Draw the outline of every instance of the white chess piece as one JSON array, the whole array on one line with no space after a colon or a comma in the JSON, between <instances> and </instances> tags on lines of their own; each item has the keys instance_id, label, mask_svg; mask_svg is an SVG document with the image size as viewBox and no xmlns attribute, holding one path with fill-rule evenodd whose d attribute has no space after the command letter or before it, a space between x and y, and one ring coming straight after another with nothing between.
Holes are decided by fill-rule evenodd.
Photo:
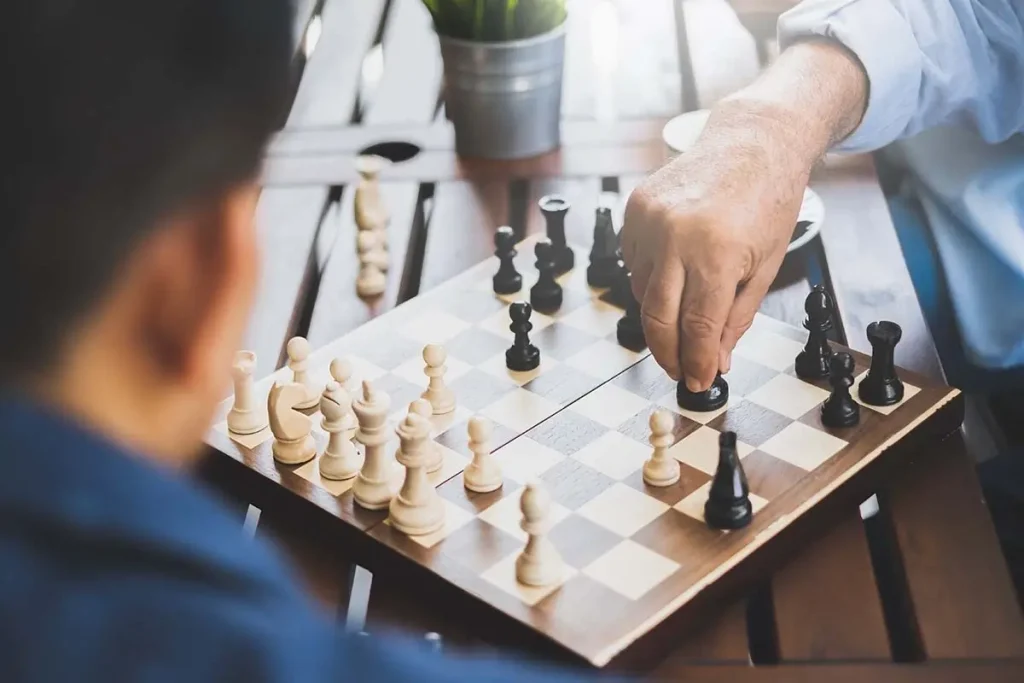
<instances>
[{"instance_id":1,"label":"white chess piece","mask_svg":"<svg viewBox=\"0 0 1024 683\"><path fill-rule=\"evenodd\" d=\"M564 565L561 557L547 536L550 526L550 516L551 500L549 495L539 482L534 481L527 484L521 497L520 506L523 517L520 526L528 535L527 544L516 560L516 574L518 582L531 586L548 586L559 581L564 576Z\"/></svg>"},{"instance_id":2,"label":"white chess piece","mask_svg":"<svg viewBox=\"0 0 1024 683\"><path fill-rule=\"evenodd\" d=\"M490 421L483 417L473 416L468 423L469 447L474 455L472 462L465 468L463 473L464 485L468 490L479 493L488 493L501 487L503 483L503 477L500 465L491 454L490 442L493 430Z\"/></svg>"},{"instance_id":3,"label":"white chess piece","mask_svg":"<svg viewBox=\"0 0 1024 683\"><path fill-rule=\"evenodd\" d=\"M274 459L286 464L297 464L309 461L316 455L316 445L311 435L312 419L296 410L297 403L305 396L305 388L298 383L282 384L275 383L268 395L268 411L270 427L275 438L272 448Z\"/></svg>"},{"instance_id":4,"label":"white chess piece","mask_svg":"<svg viewBox=\"0 0 1024 683\"><path fill-rule=\"evenodd\" d=\"M359 230L375 230L386 226L390 218L379 191L379 175L385 164L386 159L375 155L361 155L356 160L356 169L361 178L356 190L354 205L354 211L355 221Z\"/></svg>"},{"instance_id":5,"label":"white chess piece","mask_svg":"<svg viewBox=\"0 0 1024 683\"><path fill-rule=\"evenodd\" d=\"M444 375L447 370L445 363L447 359L447 353L441 345L431 344L425 347L423 351L423 357L425 364L424 372L430 380L427 389L423 392L422 397L430 402L434 416L452 412L455 408L455 399L454 392L445 385Z\"/></svg>"},{"instance_id":6,"label":"white chess piece","mask_svg":"<svg viewBox=\"0 0 1024 683\"><path fill-rule=\"evenodd\" d=\"M387 281L386 277L377 263L373 261L369 261L361 264L359 272L357 276L356 285L357 295L363 298L370 298L382 295L386 291Z\"/></svg>"},{"instance_id":7,"label":"white chess piece","mask_svg":"<svg viewBox=\"0 0 1024 683\"><path fill-rule=\"evenodd\" d=\"M389 399L385 394L374 389L369 381L363 380L363 395L361 399L354 402L353 406L359 425L355 439L365 447L364 463L352 487L355 502L362 507L371 510L382 510L388 507L392 497L389 478L391 462L384 449L388 439L384 429L389 406Z\"/></svg>"},{"instance_id":8,"label":"white chess piece","mask_svg":"<svg viewBox=\"0 0 1024 683\"><path fill-rule=\"evenodd\" d=\"M360 385L353 381L353 372L351 362L346 358L336 358L330 362L329 369L333 382L335 382L349 395L350 399L356 391L360 390ZM358 425L354 412L348 411L344 418L344 429L354 432ZM323 395L327 394L326 387ZM330 383L326 386L330 388Z\"/></svg>"},{"instance_id":9,"label":"white chess piece","mask_svg":"<svg viewBox=\"0 0 1024 683\"><path fill-rule=\"evenodd\" d=\"M295 406L301 410L312 408L318 405L321 397L321 389L315 387L311 381L308 370L308 358L311 352L309 342L303 337L296 336L290 339L287 345L288 367L292 370L294 383L301 384L305 389L304 399Z\"/></svg>"},{"instance_id":10,"label":"white chess piece","mask_svg":"<svg viewBox=\"0 0 1024 683\"><path fill-rule=\"evenodd\" d=\"M423 535L435 532L443 526L445 518L445 507L437 491L427 478L426 466L427 462L425 446L428 442L430 431L430 422L418 414L410 412L396 430L401 444L395 458L406 468L404 481L400 491L390 502L389 510L390 524L398 530L409 535Z\"/></svg>"},{"instance_id":11,"label":"white chess piece","mask_svg":"<svg viewBox=\"0 0 1024 683\"><path fill-rule=\"evenodd\" d=\"M349 420L355 420L352 410L352 401L347 391L337 382L331 381L327 386L320 402L320 412L324 415L320 425L330 435L329 442L319 462L319 470L322 477L333 480L346 480L356 476L363 465L363 459L352 441L353 431L348 425Z\"/></svg>"},{"instance_id":12,"label":"white chess piece","mask_svg":"<svg viewBox=\"0 0 1024 683\"><path fill-rule=\"evenodd\" d=\"M256 354L251 351L239 351L235 354L232 370L234 386L234 404L227 417L227 425L230 432L241 435L253 434L262 430L268 426L268 417L265 404L258 401L255 396L254 373L256 365Z\"/></svg>"},{"instance_id":13,"label":"white chess piece","mask_svg":"<svg viewBox=\"0 0 1024 683\"><path fill-rule=\"evenodd\" d=\"M438 471L443 467L443 454L439 445L433 439L432 433L427 445L427 474L433 474ZM409 411L419 415L432 422L431 420L433 411L431 405L427 400L421 398L415 400L410 404Z\"/></svg>"},{"instance_id":14,"label":"white chess piece","mask_svg":"<svg viewBox=\"0 0 1024 683\"><path fill-rule=\"evenodd\" d=\"M357 248L360 264L373 263L384 273L389 269L389 257L385 242L386 234L381 230L360 231L357 236Z\"/></svg>"},{"instance_id":15,"label":"white chess piece","mask_svg":"<svg viewBox=\"0 0 1024 683\"><path fill-rule=\"evenodd\" d=\"M646 484L656 487L665 487L677 483L681 477L679 463L668 453L668 449L672 442L673 419L667 410L658 410L651 415L649 422L651 433L650 442L653 447L652 457L643 464L643 478Z\"/></svg>"}]
</instances>

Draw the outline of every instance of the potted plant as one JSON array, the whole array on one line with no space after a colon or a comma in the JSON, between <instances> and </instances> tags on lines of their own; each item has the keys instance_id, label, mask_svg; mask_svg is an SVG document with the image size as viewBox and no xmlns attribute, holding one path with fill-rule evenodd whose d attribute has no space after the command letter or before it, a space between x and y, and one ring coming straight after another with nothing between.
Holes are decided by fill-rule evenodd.
<instances>
[{"instance_id":1,"label":"potted plant","mask_svg":"<svg viewBox=\"0 0 1024 683\"><path fill-rule=\"evenodd\" d=\"M454 125L457 151L460 155L498 159L524 158L551 151L559 146L562 82L565 44L566 0L423 0L432 16L434 28L438 36L444 68L444 99L447 117Z\"/></svg>"}]
</instances>

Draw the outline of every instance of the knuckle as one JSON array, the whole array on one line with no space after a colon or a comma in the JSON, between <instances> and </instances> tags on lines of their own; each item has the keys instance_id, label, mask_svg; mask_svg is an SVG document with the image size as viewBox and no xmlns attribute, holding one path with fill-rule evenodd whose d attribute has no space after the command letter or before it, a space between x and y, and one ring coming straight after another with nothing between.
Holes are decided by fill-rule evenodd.
<instances>
[{"instance_id":1,"label":"knuckle","mask_svg":"<svg viewBox=\"0 0 1024 683\"><path fill-rule=\"evenodd\" d=\"M682 316L680 321L682 330L688 339L695 340L705 340L713 338L721 327L713 317L699 311L687 311Z\"/></svg>"}]
</instances>

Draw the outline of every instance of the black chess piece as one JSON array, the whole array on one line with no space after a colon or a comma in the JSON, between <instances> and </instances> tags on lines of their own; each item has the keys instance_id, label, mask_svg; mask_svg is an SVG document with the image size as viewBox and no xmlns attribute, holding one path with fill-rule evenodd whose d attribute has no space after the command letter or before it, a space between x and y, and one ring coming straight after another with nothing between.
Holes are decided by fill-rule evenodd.
<instances>
[{"instance_id":1,"label":"black chess piece","mask_svg":"<svg viewBox=\"0 0 1024 683\"><path fill-rule=\"evenodd\" d=\"M590 254L590 261L587 271L587 279L589 286L597 288L605 288L610 287L614 279L617 267L617 260L621 257L618 253L618 238L614 228L611 211L608 207L600 207L596 211L592 248Z\"/></svg>"},{"instance_id":2,"label":"black chess piece","mask_svg":"<svg viewBox=\"0 0 1024 683\"><path fill-rule=\"evenodd\" d=\"M617 323L617 339L620 345L635 352L643 351L647 345L642 324L641 311L641 306L631 292L628 297L625 314Z\"/></svg>"},{"instance_id":3,"label":"black chess piece","mask_svg":"<svg viewBox=\"0 0 1024 683\"><path fill-rule=\"evenodd\" d=\"M511 321L510 329L514 334L513 345L506 350L506 365L509 370L520 372L527 372L535 369L539 366L540 358L539 350L530 342L529 333L533 327L530 318L532 311L530 304L525 302L517 302L510 305L509 312Z\"/></svg>"},{"instance_id":4,"label":"black chess piece","mask_svg":"<svg viewBox=\"0 0 1024 683\"><path fill-rule=\"evenodd\" d=\"M495 234L495 254L500 260L499 268L493 277L493 289L496 294L510 294L520 291L522 284L522 275L516 271L513 260L517 254L515 247L515 237L511 227L503 226L498 228Z\"/></svg>"},{"instance_id":5,"label":"black chess piece","mask_svg":"<svg viewBox=\"0 0 1024 683\"><path fill-rule=\"evenodd\" d=\"M562 288L555 279L554 247L547 239L542 239L536 243L535 251L538 279L535 285L530 289L530 302L534 309L544 313L553 313L561 307L563 298Z\"/></svg>"},{"instance_id":6,"label":"black chess piece","mask_svg":"<svg viewBox=\"0 0 1024 683\"><path fill-rule=\"evenodd\" d=\"M902 331L898 324L888 321L870 323L867 328L867 337L872 346L872 358L868 373L859 385L859 394L862 401L867 404L877 406L889 406L900 402L904 396L904 386L896 371L894 359L895 348L901 339Z\"/></svg>"},{"instance_id":7,"label":"black chess piece","mask_svg":"<svg viewBox=\"0 0 1024 683\"><path fill-rule=\"evenodd\" d=\"M719 460L704 509L705 521L710 528L721 530L735 530L745 527L751 522L753 515L752 506L749 496L749 486L736 447L736 433L729 431L721 434L719 438Z\"/></svg>"},{"instance_id":8,"label":"black chess piece","mask_svg":"<svg viewBox=\"0 0 1024 683\"><path fill-rule=\"evenodd\" d=\"M695 412L710 412L725 406L729 397L729 389L727 381L718 373L709 389L702 392L692 392L688 389L684 380L678 381L676 395L678 404L681 408Z\"/></svg>"},{"instance_id":9,"label":"black chess piece","mask_svg":"<svg viewBox=\"0 0 1024 683\"><path fill-rule=\"evenodd\" d=\"M630 272L621 256L617 256L615 263L615 267L613 272L609 291L600 297L605 301L621 308L625 309L629 301L632 297Z\"/></svg>"},{"instance_id":10,"label":"black chess piece","mask_svg":"<svg viewBox=\"0 0 1024 683\"><path fill-rule=\"evenodd\" d=\"M826 335L833 326L831 300L823 285L816 285L805 299L805 311L806 315L803 325L808 332L808 338L804 348L795 358L795 370L798 377L809 380L823 378L829 375L832 352Z\"/></svg>"},{"instance_id":11,"label":"black chess piece","mask_svg":"<svg viewBox=\"0 0 1024 683\"><path fill-rule=\"evenodd\" d=\"M854 361L851 355L845 352L838 352L831 356L829 381L833 391L820 408L822 424L831 428L843 428L855 426L859 422L860 414L860 407L852 397L850 391L853 384Z\"/></svg>"},{"instance_id":12,"label":"black chess piece","mask_svg":"<svg viewBox=\"0 0 1024 683\"><path fill-rule=\"evenodd\" d=\"M574 267L574 254L566 239L565 217L570 207L569 201L561 195L553 194L542 197L538 203L546 224L546 235L553 247L553 257L555 265L555 274L560 275L566 273Z\"/></svg>"}]
</instances>

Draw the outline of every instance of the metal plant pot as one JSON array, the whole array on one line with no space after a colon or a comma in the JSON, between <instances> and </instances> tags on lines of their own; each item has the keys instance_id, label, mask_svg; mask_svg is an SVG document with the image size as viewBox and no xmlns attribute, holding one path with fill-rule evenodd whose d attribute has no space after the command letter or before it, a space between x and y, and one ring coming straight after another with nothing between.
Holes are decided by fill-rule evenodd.
<instances>
[{"instance_id":1,"label":"metal plant pot","mask_svg":"<svg viewBox=\"0 0 1024 683\"><path fill-rule=\"evenodd\" d=\"M560 120L565 41L565 22L548 33L526 39L503 42L476 42L439 36L444 69L444 98L447 117L454 125L457 152L463 156L503 159L526 158L554 150L560 146Z\"/></svg>"}]
</instances>

